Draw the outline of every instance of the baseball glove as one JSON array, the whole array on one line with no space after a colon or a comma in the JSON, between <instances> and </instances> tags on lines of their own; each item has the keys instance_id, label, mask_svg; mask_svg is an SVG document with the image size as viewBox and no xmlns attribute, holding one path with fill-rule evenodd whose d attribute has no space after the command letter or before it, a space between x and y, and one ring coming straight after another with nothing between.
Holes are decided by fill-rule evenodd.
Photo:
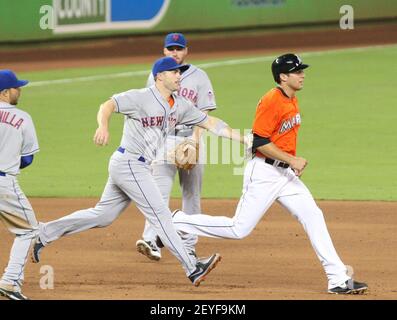
<instances>
[{"instance_id":1,"label":"baseball glove","mask_svg":"<svg viewBox=\"0 0 397 320\"><path fill-rule=\"evenodd\" d=\"M180 168L185 170L189 170L193 168L198 162L199 156L199 143L191 139L186 139L176 147L175 152L175 164L177 168Z\"/></svg>"}]
</instances>

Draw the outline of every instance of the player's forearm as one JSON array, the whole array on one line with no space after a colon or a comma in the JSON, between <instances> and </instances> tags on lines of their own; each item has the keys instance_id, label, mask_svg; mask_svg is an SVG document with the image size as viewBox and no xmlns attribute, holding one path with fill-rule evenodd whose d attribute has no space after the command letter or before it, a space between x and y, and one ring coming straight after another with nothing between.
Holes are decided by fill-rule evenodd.
<instances>
[{"instance_id":1,"label":"player's forearm","mask_svg":"<svg viewBox=\"0 0 397 320\"><path fill-rule=\"evenodd\" d=\"M200 127L196 126L195 126L193 130L193 135L192 133L191 139L197 143L200 143L201 137L204 131L204 129Z\"/></svg>"},{"instance_id":2,"label":"player's forearm","mask_svg":"<svg viewBox=\"0 0 397 320\"><path fill-rule=\"evenodd\" d=\"M112 100L108 100L100 106L97 116L98 127L101 128L105 128L107 129L109 125L109 121L112 114L115 110L115 105L113 101Z\"/></svg>"},{"instance_id":3,"label":"player's forearm","mask_svg":"<svg viewBox=\"0 0 397 320\"><path fill-rule=\"evenodd\" d=\"M293 156L283 151L274 144L270 142L270 143L261 146L256 149L260 151L260 152L266 156L266 157L278 160L283 162L288 163L298 177L302 175L303 171L307 165L307 160L303 158Z\"/></svg>"},{"instance_id":4,"label":"player's forearm","mask_svg":"<svg viewBox=\"0 0 397 320\"><path fill-rule=\"evenodd\" d=\"M295 157L283 151L274 144L271 142L269 143L261 146L256 149L261 152L264 156L290 164L295 158Z\"/></svg>"},{"instance_id":5,"label":"player's forearm","mask_svg":"<svg viewBox=\"0 0 397 320\"><path fill-rule=\"evenodd\" d=\"M109 138L109 130L108 128L111 115L115 110L116 108L115 104L112 100L108 100L100 106L97 116L98 127L96 131L93 139L94 143L101 146L106 145L108 144Z\"/></svg>"},{"instance_id":6,"label":"player's forearm","mask_svg":"<svg viewBox=\"0 0 397 320\"><path fill-rule=\"evenodd\" d=\"M208 130L218 136L229 139L237 141L241 143L244 143L244 137L241 135L240 130L230 128L224 121L215 117L208 116L208 120L198 126Z\"/></svg>"}]
</instances>

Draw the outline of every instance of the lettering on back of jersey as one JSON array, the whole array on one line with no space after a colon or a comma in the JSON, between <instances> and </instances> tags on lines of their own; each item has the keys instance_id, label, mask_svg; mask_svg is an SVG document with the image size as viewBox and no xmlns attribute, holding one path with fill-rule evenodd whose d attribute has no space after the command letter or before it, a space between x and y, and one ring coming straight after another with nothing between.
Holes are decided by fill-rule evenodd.
<instances>
[{"instance_id":1,"label":"lettering on back of jersey","mask_svg":"<svg viewBox=\"0 0 397 320\"><path fill-rule=\"evenodd\" d=\"M0 109L0 123L4 123L12 126L17 129L20 129L21 126L25 119L17 117L17 115L9 112L7 111L1 111Z\"/></svg>"},{"instance_id":2,"label":"lettering on back of jersey","mask_svg":"<svg viewBox=\"0 0 397 320\"><path fill-rule=\"evenodd\" d=\"M195 105L197 104L198 96L197 92L194 90L187 88L184 87L184 88L181 87L178 91L178 95L183 97L189 100Z\"/></svg>"},{"instance_id":3,"label":"lettering on back of jersey","mask_svg":"<svg viewBox=\"0 0 397 320\"><path fill-rule=\"evenodd\" d=\"M294 116L290 118L283 121L281 125L279 130L279 134L281 134L292 129L294 127L301 124L301 117L299 113Z\"/></svg>"}]
</instances>

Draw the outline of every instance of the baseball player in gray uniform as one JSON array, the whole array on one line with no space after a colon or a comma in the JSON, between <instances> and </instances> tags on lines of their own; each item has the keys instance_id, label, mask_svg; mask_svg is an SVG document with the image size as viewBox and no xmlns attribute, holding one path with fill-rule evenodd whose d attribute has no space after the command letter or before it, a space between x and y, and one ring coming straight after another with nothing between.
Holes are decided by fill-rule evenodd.
<instances>
[{"instance_id":1,"label":"baseball player in gray uniform","mask_svg":"<svg viewBox=\"0 0 397 320\"><path fill-rule=\"evenodd\" d=\"M177 125L175 131L166 138L165 149L169 151L174 149L177 145L187 139L193 140L194 143L199 143L199 156L198 161L194 167L188 170L179 167L167 160L167 152L159 152L152 166L154 180L158 186L165 203L169 206L169 201L173 183L177 172L179 176L179 181L182 191L182 210L189 214L197 214L201 213L200 199L202 186L202 180L204 172L205 150L204 142L202 136L203 130L198 126ZM216 109L216 104L213 90L211 82L205 71L191 64L188 69L183 73L180 80L181 84L177 94L189 100L200 110L208 114L209 111ZM163 52L165 56L172 57L180 64L184 64L188 51L186 38L180 33L170 33L165 37ZM155 243L156 234L148 221L146 221L142 239L136 242L136 247L138 251L153 260L161 260L161 250ZM195 247L198 237L195 235L181 234L184 243L188 250L189 254L195 255ZM147 87L154 85L154 78L151 72L147 82Z\"/></svg>"},{"instance_id":2,"label":"baseball player in gray uniform","mask_svg":"<svg viewBox=\"0 0 397 320\"><path fill-rule=\"evenodd\" d=\"M33 262L39 262L42 249L47 245L63 236L98 227L104 227L109 225L122 213L132 200L152 226L165 245L181 263L187 275L194 285L198 286L221 259L220 254L214 254L206 259L198 259L188 254L172 223L171 213L164 201L151 173L151 162L155 159L157 150L163 145L168 134L175 129L176 124L197 125L214 132L216 135L246 143L246 137L242 137L238 131L232 129L219 119L208 116L196 108L187 100L175 94L180 86L181 72L187 70L189 66L179 64L172 57L164 57L156 61L153 66L152 72L156 80L155 85L148 88L131 90L117 94L101 105L97 116L98 128L94 136L94 142L98 145L107 145L109 138L109 120L113 112L122 113L125 117L123 133L120 146L111 157L109 165L109 177L100 201L94 208L78 211L60 219L39 225L39 235L34 244L31 257Z\"/></svg>"},{"instance_id":3,"label":"baseball player in gray uniform","mask_svg":"<svg viewBox=\"0 0 397 320\"><path fill-rule=\"evenodd\" d=\"M12 300L27 300L28 298L22 294L21 289L24 278L24 270L30 247L38 231L38 226L33 209L28 200L19 186L17 176L21 169L31 164L35 153L39 152L39 146L33 122L28 113L16 108L21 92L21 88L29 82L25 80L18 80L15 74L10 70L0 70L0 220L4 223L8 230L16 236L11 250L9 262L0 281L0 294Z\"/></svg>"}]
</instances>

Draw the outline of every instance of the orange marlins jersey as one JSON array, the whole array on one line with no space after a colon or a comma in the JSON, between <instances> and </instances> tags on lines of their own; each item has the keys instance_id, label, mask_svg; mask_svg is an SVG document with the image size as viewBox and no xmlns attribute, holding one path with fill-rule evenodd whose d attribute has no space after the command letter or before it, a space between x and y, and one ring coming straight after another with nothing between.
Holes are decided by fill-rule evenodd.
<instances>
[{"instance_id":1,"label":"orange marlins jersey","mask_svg":"<svg viewBox=\"0 0 397 320\"><path fill-rule=\"evenodd\" d=\"M253 125L253 133L265 138L269 138L278 148L294 156L296 155L297 136L301 121L298 105L297 97L289 98L280 87L272 89L263 96L259 102L256 111L255 119ZM258 151L256 151L256 156L260 157L264 157L264 155Z\"/></svg>"}]
</instances>

